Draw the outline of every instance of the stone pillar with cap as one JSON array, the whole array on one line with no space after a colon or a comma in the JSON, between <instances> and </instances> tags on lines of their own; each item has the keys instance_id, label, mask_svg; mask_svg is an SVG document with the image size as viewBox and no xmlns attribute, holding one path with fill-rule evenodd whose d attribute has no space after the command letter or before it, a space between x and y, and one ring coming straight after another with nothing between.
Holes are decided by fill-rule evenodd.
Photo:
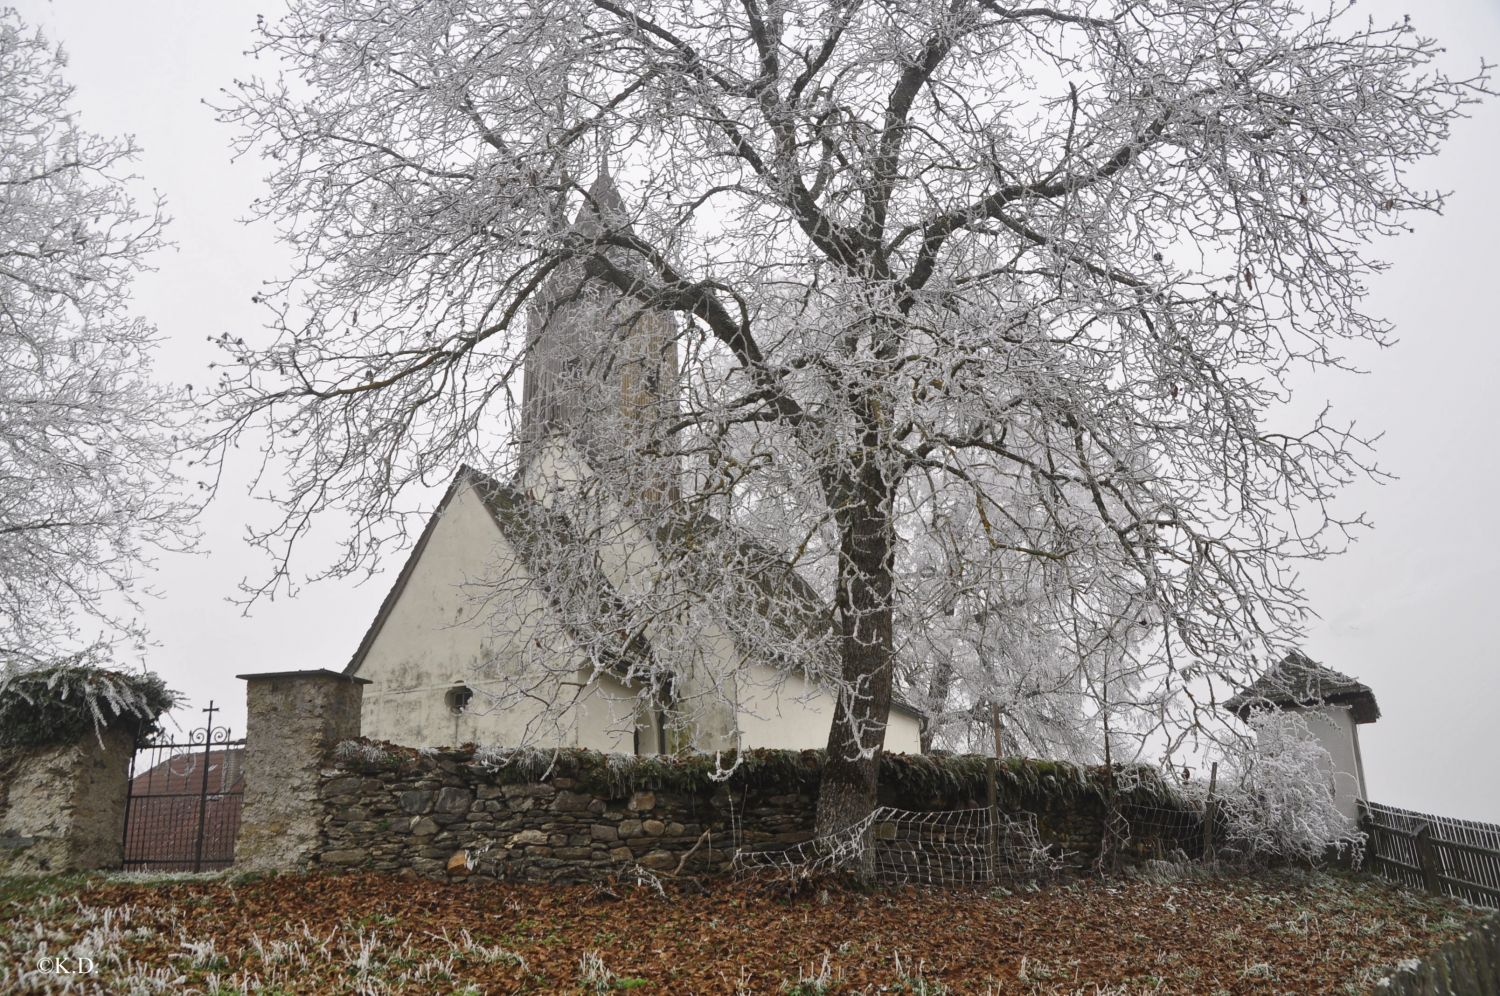
<instances>
[{"instance_id":1,"label":"stone pillar with cap","mask_svg":"<svg viewBox=\"0 0 1500 996\"><path fill-rule=\"evenodd\" d=\"M235 851L236 870L261 871L291 870L304 867L314 858L319 844L320 824L319 782L321 770L329 764L331 751L339 742L360 736L362 689L368 680L328 669L238 675L247 682L245 788L241 824Z\"/></svg>"}]
</instances>

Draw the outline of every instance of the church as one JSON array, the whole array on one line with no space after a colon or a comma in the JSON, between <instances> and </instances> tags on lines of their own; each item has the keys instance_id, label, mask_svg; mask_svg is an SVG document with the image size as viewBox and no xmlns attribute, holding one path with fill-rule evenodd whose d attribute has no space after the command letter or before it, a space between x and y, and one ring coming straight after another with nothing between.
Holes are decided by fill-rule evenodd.
<instances>
[{"instance_id":1,"label":"church","mask_svg":"<svg viewBox=\"0 0 1500 996\"><path fill-rule=\"evenodd\" d=\"M654 456L651 443L677 412L678 347L669 318L642 309L571 261L555 268L538 291L528 322L516 474L506 482L471 467L459 468L344 671L371 682L364 687L362 728L366 736L414 746L454 745L580 747L627 755L765 747L796 749L825 747L833 716L838 665L832 610L797 569L765 544L711 515L686 510L674 457ZM569 228L574 237L593 238L606 228L629 230L625 205L603 169ZM919 752L921 715L897 701L886 724L886 751ZM605 464L629 467L627 479L597 471Z\"/></svg>"}]
</instances>

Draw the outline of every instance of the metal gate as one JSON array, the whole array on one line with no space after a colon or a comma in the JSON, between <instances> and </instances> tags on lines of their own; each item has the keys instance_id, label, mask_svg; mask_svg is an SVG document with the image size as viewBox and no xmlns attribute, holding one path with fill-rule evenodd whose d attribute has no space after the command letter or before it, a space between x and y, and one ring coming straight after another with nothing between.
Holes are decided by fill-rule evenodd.
<instances>
[{"instance_id":1,"label":"metal gate","mask_svg":"<svg viewBox=\"0 0 1500 996\"><path fill-rule=\"evenodd\" d=\"M230 867L240 822L243 787L244 739L231 739L229 728L213 724L216 707L210 701L204 726L189 732L187 742L153 742L138 748L132 757L124 833L124 869L142 871L204 871Z\"/></svg>"}]
</instances>

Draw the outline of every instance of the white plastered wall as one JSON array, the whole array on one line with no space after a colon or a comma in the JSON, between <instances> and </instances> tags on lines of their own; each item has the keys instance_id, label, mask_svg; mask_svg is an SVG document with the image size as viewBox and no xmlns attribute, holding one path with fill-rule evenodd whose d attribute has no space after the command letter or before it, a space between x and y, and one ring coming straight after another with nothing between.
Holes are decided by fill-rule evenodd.
<instances>
[{"instance_id":1,"label":"white plastered wall","mask_svg":"<svg viewBox=\"0 0 1500 996\"><path fill-rule=\"evenodd\" d=\"M771 747L791 749L823 748L827 745L835 704L832 694L799 674L779 674L766 665L755 664L750 667L751 680L742 682L739 714L740 744L743 748ZM901 708L893 707L887 725L885 747L886 752L920 753L920 724L918 718Z\"/></svg>"},{"instance_id":2,"label":"white plastered wall","mask_svg":"<svg viewBox=\"0 0 1500 996\"><path fill-rule=\"evenodd\" d=\"M481 500L468 486L460 488L434 526L418 561L363 659L357 674L371 681L363 695L362 732L366 736L412 746L455 745L470 742L488 745L584 746L600 750L629 752L633 749L635 696L611 677L587 684L588 667L562 646L538 624L549 609ZM515 677L526 662L547 658L548 671L534 673L535 697L523 699L511 695L497 701L508 689L495 670L505 668ZM468 707L456 714L449 706L446 693L459 683L475 690ZM498 599L475 601L485 579L507 578ZM548 716L548 703L562 703L562 695L574 700L571 707Z\"/></svg>"},{"instance_id":3,"label":"white plastered wall","mask_svg":"<svg viewBox=\"0 0 1500 996\"><path fill-rule=\"evenodd\" d=\"M699 614L691 625L691 649L682 656L696 661L700 672L678 675L680 693L698 701L690 710L698 717L694 746L707 751L732 746L798 749L826 747L834 709L834 697L799 674L774 674L767 665L756 663L745 667L740 647L716 619ZM611 582L626 592L649 583L660 555L652 538L624 516L623 509L611 502L601 512L613 524L618 536L602 549L601 564ZM528 466L523 484L550 506L562 492L591 480L593 473L581 456L562 441L551 440ZM892 708L887 726L885 750L893 752L920 753L920 719L903 708ZM707 703L722 699L737 703L733 715L714 716ZM645 636L656 644L664 642L661 630L648 627ZM745 681L732 677L748 670Z\"/></svg>"},{"instance_id":4,"label":"white plastered wall","mask_svg":"<svg viewBox=\"0 0 1500 996\"><path fill-rule=\"evenodd\" d=\"M1360 756L1357 744L1357 727L1349 710L1343 707L1330 705L1322 708L1294 710L1303 716L1309 729L1319 740L1330 756L1332 770L1329 775L1336 805L1343 814L1354 821L1358 816L1357 800L1367 798Z\"/></svg>"},{"instance_id":5,"label":"white plastered wall","mask_svg":"<svg viewBox=\"0 0 1500 996\"><path fill-rule=\"evenodd\" d=\"M583 657L557 640L554 627L539 624L553 612L472 487L461 487L437 522L405 586L367 652L357 673L373 683L365 688L362 715L363 735L412 746L457 744L571 746L628 753L634 749L638 729L643 753L660 749L656 722L633 692L607 674L590 681ZM799 749L825 747L834 704L832 696L799 675L776 675L766 665L752 665L747 682L735 682L742 664L736 642L713 619L696 619L689 630L701 675L678 675L681 694L697 697L695 747L710 750L736 746ZM612 582L625 588L641 583L658 555L652 541L637 527L627 525L602 562ZM561 480L585 480L590 472L577 457L554 448L544 455L545 468L526 483L543 496ZM912 713L893 708L886 737L887 751L917 753L920 749L920 723ZM548 660L546 673L532 672L532 697L517 697L511 684L526 661ZM468 707L457 715L448 707L447 692L460 682L476 692ZM546 707L564 696L574 701L571 708L549 716ZM507 668L512 680L484 679L485 668ZM475 597L499 583L498 595L481 604ZM722 702L722 716L704 706Z\"/></svg>"}]
</instances>

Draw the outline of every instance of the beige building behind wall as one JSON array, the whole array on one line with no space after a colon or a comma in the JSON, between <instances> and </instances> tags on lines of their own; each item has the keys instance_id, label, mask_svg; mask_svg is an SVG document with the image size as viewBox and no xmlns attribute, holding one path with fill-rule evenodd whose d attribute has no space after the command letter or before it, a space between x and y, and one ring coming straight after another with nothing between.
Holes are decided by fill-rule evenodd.
<instances>
[{"instance_id":1,"label":"beige building behind wall","mask_svg":"<svg viewBox=\"0 0 1500 996\"><path fill-rule=\"evenodd\" d=\"M518 508L533 499L468 468L459 472L431 519L346 670L371 682L364 690L362 728L366 736L414 746L452 745L470 742L488 745L577 746L608 752L654 753L670 747L668 708L653 708L627 678L595 668L593 661L568 640L527 561L523 545L506 534L517 526ZM714 688L685 687L684 694L696 696L695 727L682 745L703 750L763 747L798 749L825 747L834 707L833 693L807 677L748 659L721 625L706 620L696 662ZM918 753L921 720L914 710L897 703L886 731L886 750ZM645 572L646 555L655 555L654 545L643 541L646 551L619 544L612 573ZM716 698L722 700L720 714L710 707Z\"/></svg>"}]
</instances>

